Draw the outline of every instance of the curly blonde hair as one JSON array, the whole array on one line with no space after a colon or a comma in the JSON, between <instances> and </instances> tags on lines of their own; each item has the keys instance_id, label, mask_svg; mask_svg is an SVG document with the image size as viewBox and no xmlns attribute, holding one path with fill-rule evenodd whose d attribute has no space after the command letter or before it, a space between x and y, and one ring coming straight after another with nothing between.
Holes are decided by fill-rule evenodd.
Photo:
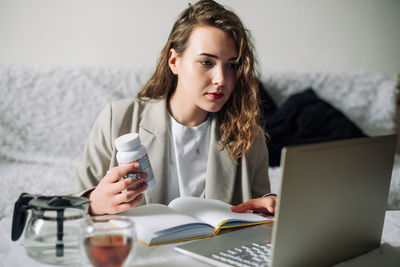
<instances>
[{"instance_id":1,"label":"curly blonde hair","mask_svg":"<svg viewBox=\"0 0 400 267\"><path fill-rule=\"evenodd\" d=\"M257 95L258 89L258 83L256 69L256 61L254 55L254 48L251 40L251 36L245 28L237 15L233 12L225 8L221 5L211 0L200 0L196 4L191 5L180 14L172 29L167 42L162 51L157 63L155 71L153 75L140 91L138 97L142 99L148 98L153 99L168 97L174 92L177 84L177 78L170 69L168 63L170 49L174 48L180 56L185 51L187 43L193 30L197 26L210 26L215 27L229 34L233 39L238 50L236 73L237 80L231 96L222 108L217 113L218 122L219 124L218 133L222 148L227 150L235 162L244 154L247 154L250 149L256 134L260 115L259 101Z\"/></svg>"}]
</instances>

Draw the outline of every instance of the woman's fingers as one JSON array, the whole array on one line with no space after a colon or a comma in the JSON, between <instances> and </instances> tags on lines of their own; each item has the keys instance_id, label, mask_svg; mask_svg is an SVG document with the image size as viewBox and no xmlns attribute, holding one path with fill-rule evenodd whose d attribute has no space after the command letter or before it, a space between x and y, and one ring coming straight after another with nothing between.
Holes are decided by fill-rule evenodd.
<instances>
[{"instance_id":1,"label":"woman's fingers","mask_svg":"<svg viewBox=\"0 0 400 267\"><path fill-rule=\"evenodd\" d=\"M116 209L116 213L131 209L132 208L133 208L140 204L140 203L143 198L143 194L140 194L132 200L128 202L124 202L118 205Z\"/></svg>"},{"instance_id":2,"label":"woman's fingers","mask_svg":"<svg viewBox=\"0 0 400 267\"><path fill-rule=\"evenodd\" d=\"M134 189L126 191L116 195L114 198L114 201L119 205L122 203L129 202L133 200L143 193L143 191L149 186L144 182L142 182Z\"/></svg>"},{"instance_id":3,"label":"woman's fingers","mask_svg":"<svg viewBox=\"0 0 400 267\"><path fill-rule=\"evenodd\" d=\"M90 214L94 215L107 214L114 214L128 209L137 206L143 198L143 192L148 186L146 183L142 183L134 189L128 190L125 192L121 192L115 195L109 195L93 191L91 197L91 203L89 207Z\"/></svg>"},{"instance_id":4,"label":"woman's fingers","mask_svg":"<svg viewBox=\"0 0 400 267\"><path fill-rule=\"evenodd\" d=\"M135 174L140 178L136 179L130 178L126 178L112 184L110 184L109 189L111 193L116 194L120 193L122 191L127 189L134 188L139 184L143 182L143 180L147 178L148 177L147 173L137 173L139 174Z\"/></svg>"},{"instance_id":5,"label":"woman's fingers","mask_svg":"<svg viewBox=\"0 0 400 267\"><path fill-rule=\"evenodd\" d=\"M275 196L269 196L260 198L252 199L251 199L245 202L235 206L232 206L231 209L234 212L244 212L248 210L250 210L258 212L266 212L273 213L275 212L276 198Z\"/></svg>"},{"instance_id":6,"label":"woman's fingers","mask_svg":"<svg viewBox=\"0 0 400 267\"><path fill-rule=\"evenodd\" d=\"M140 168L140 164L136 162L130 162L132 163L125 164L112 168L108 174L104 177L106 181L107 182L112 183L116 182L122 177L128 174L129 173L135 173Z\"/></svg>"},{"instance_id":7,"label":"woman's fingers","mask_svg":"<svg viewBox=\"0 0 400 267\"><path fill-rule=\"evenodd\" d=\"M121 191L135 186L144 180L147 176L143 174L140 174L141 178L136 180L134 179L124 179L120 181L121 178L129 173L137 172L140 166L136 161L131 163L112 168L100 182L94 190L90 193L89 198L91 201L89 205L89 210L90 214L94 215L107 214L105 213L113 214L118 212L119 205L124 202L120 201L121 202L116 201L115 197L121 194Z\"/></svg>"},{"instance_id":8,"label":"woman's fingers","mask_svg":"<svg viewBox=\"0 0 400 267\"><path fill-rule=\"evenodd\" d=\"M274 196L270 196L272 197L266 197L267 199L266 207L269 213L274 214L275 212L276 201L276 197Z\"/></svg>"},{"instance_id":9,"label":"woman's fingers","mask_svg":"<svg viewBox=\"0 0 400 267\"><path fill-rule=\"evenodd\" d=\"M248 210L252 210L254 207L254 199L251 199L247 201L238 205L234 206L231 207L231 211L236 212L244 212Z\"/></svg>"}]
</instances>

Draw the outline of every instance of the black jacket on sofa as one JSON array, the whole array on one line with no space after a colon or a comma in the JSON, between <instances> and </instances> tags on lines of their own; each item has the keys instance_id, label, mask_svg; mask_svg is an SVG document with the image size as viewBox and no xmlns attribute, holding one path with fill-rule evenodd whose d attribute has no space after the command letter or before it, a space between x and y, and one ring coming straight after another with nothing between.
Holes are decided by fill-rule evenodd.
<instances>
[{"instance_id":1,"label":"black jacket on sofa","mask_svg":"<svg viewBox=\"0 0 400 267\"><path fill-rule=\"evenodd\" d=\"M308 88L302 92L292 95L278 108L271 98L265 90L260 90L260 96L262 100L262 111L266 122L265 129L270 136L269 141L267 137L267 144L269 152L269 162L270 166L280 166L281 149L285 146L300 144L314 143L351 138L361 137L365 136L362 131L341 112L317 96L312 88Z\"/></svg>"}]
</instances>

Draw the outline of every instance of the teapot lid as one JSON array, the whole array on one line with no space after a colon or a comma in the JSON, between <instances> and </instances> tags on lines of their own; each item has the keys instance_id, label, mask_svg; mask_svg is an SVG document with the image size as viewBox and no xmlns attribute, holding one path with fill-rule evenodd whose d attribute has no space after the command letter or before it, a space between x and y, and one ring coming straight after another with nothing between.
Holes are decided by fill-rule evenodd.
<instances>
[{"instance_id":1,"label":"teapot lid","mask_svg":"<svg viewBox=\"0 0 400 267\"><path fill-rule=\"evenodd\" d=\"M66 208L80 208L85 204L89 202L88 198L73 196L39 196L39 195L30 200L28 204L30 207L43 210L62 210Z\"/></svg>"}]
</instances>

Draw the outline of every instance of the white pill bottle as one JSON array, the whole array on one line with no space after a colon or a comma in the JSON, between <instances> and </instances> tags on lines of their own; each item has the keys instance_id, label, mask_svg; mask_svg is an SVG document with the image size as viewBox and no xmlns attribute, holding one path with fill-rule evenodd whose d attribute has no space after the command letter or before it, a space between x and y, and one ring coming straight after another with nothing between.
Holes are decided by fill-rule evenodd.
<instances>
[{"instance_id":1,"label":"white pill bottle","mask_svg":"<svg viewBox=\"0 0 400 267\"><path fill-rule=\"evenodd\" d=\"M127 164L134 161L138 162L140 164L140 168L138 169L137 173L143 172L147 173L148 177L144 180L148 185L147 189L144 192L150 191L155 185L155 181L152 169L147 153L146 149L141 143L140 136L136 133L129 133L116 138L114 142L117 150L116 158L119 165ZM128 173L128 177L135 177L135 175L129 175Z\"/></svg>"}]
</instances>

